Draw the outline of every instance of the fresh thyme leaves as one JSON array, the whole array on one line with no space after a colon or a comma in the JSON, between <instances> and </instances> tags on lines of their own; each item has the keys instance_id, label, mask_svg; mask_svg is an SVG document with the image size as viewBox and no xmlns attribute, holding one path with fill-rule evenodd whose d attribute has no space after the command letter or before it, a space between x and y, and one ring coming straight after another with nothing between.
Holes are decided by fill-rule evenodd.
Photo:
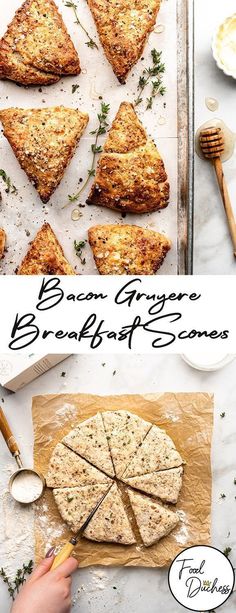
<instances>
[{"instance_id":1,"label":"fresh thyme leaves","mask_svg":"<svg viewBox=\"0 0 236 613\"><path fill-rule=\"evenodd\" d=\"M75 23L79 25L85 33L88 39L88 42L85 43L87 46L93 49L94 48L98 49L98 45L96 43L89 34L88 32L82 24L78 16L77 10L78 6L72 1L66 1L65 4L66 7L71 8L72 8L73 11L76 19Z\"/></svg>"},{"instance_id":2,"label":"fresh thyme leaves","mask_svg":"<svg viewBox=\"0 0 236 613\"><path fill-rule=\"evenodd\" d=\"M79 84L72 84L72 93L73 95L80 86Z\"/></svg>"},{"instance_id":3,"label":"fresh thyme leaves","mask_svg":"<svg viewBox=\"0 0 236 613\"><path fill-rule=\"evenodd\" d=\"M232 550L232 548L230 547L226 547L224 551L223 550L224 555L228 558Z\"/></svg>"},{"instance_id":4,"label":"fresh thyme leaves","mask_svg":"<svg viewBox=\"0 0 236 613\"><path fill-rule=\"evenodd\" d=\"M85 246L86 242L87 241L82 241L76 242L78 241L74 240L74 247L76 254L79 258L80 260L82 265L85 265L86 261L87 260L83 257L82 256L82 251Z\"/></svg>"},{"instance_id":5,"label":"fresh thyme leaves","mask_svg":"<svg viewBox=\"0 0 236 613\"><path fill-rule=\"evenodd\" d=\"M225 412L222 412L220 415L221 418L224 418L225 416Z\"/></svg>"},{"instance_id":6,"label":"fresh thyme leaves","mask_svg":"<svg viewBox=\"0 0 236 613\"><path fill-rule=\"evenodd\" d=\"M3 169L0 169L0 176L5 184L6 184L6 188L5 191L7 194L12 193L17 193L17 190L15 186L12 182L10 178L7 174Z\"/></svg>"},{"instance_id":7,"label":"fresh thyme leaves","mask_svg":"<svg viewBox=\"0 0 236 613\"><path fill-rule=\"evenodd\" d=\"M146 97L146 109L151 109L153 105L154 98L158 95L165 96L166 88L163 84L163 75L165 71L165 65L162 61L162 51L158 52L156 49L152 49L151 53L152 59L152 66L143 70L142 74L139 79L137 90L138 90L138 96L134 102L134 106L138 106L143 100L143 93L147 85L151 85L151 92L150 97Z\"/></svg>"},{"instance_id":8,"label":"fresh thyme leaves","mask_svg":"<svg viewBox=\"0 0 236 613\"><path fill-rule=\"evenodd\" d=\"M25 583L26 579L26 577L32 573L33 569L33 562L31 559L28 564L23 564L22 568L21 568L17 570L15 578L12 580L10 580L5 571L2 567L0 570L0 575L2 578L8 589L8 592L13 601L15 600L15 595L19 592L19 588Z\"/></svg>"},{"instance_id":9,"label":"fresh thyme leaves","mask_svg":"<svg viewBox=\"0 0 236 613\"><path fill-rule=\"evenodd\" d=\"M226 497L227 496L223 493L221 493L220 496L221 499L225 499Z\"/></svg>"},{"instance_id":10,"label":"fresh thyme leaves","mask_svg":"<svg viewBox=\"0 0 236 613\"><path fill-rule=\"evenodd\" d=\"M97 116L99 123L97 128L89 133L95 136L95 142L91 146L91 150L93 155L90 169L88 170L88 174L87 178L80 189L76 194L68 196L70 202L74 202L78 200L86 187L91 177L95 176L95 164L96 154L101 153L102 151L102 147L98 145L98 140L100 136L105 134L108 126L107 119L108 114L110 109L110 105L103 102L101 104L100 114L99 112Z\"/></svg>"}]
</instances>

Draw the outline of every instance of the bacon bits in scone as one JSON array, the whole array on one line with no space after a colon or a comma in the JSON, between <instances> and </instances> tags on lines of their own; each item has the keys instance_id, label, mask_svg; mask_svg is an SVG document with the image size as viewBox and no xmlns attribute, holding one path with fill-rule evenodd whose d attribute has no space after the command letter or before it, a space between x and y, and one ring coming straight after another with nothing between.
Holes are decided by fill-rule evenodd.
<instances>
[{"instance_id":1,"label":"bacon bits in scone","mask_svg":"<svg viewBox=\"0 0 236 613\"><path fill-rule=\"evenodd\" d=\"M123 212L140 213L146 213L165 208L169 201L169 185L163 161L154 142L148 137L142 124L139 120L132 104L123 101L120 107L110 130L98 163L94 182L87 200L87 204L94 204L103 206Z\"/></svg>"},{"instance_id":2,"label":"bacon bits in scone","mask_svg":"<svg viewBox=\"0 0 236 613\"><path fill-rule=\"evenodd\" d=\"M40 109L29 109L11 108L0 111L0 120L3 125L3 131L11 146L19 163L38 192L43 203L47 203L63 177L65 170L73 155L76 147L89 120L88 114L63 106Z\"/></svg>"},{"instance_id":3,"label":"bacon bits in scone","mask_svg":"<svg viewBox=\"0 0 236 613\"><path fill-rule=\"evenodd\" d=\"M89 242L92 249L96 265L100 274L107 275L148 275L155 274L162 264L166 255L171 247L171 242L167 237L154 231L137 226L131 225L99 225L90 228L88 232Z\"/></svg>"},{"instance_id":4,"label":"bacon bits in scone","mask_svg":"<svg viewBox=\"0 0 236 613\"><path fill-rule=\"evenodd\" d=\"M0 78L9 79L24 85L44 85L57 82L63 75L78 75L80 71L80 64L79 57L56 5L53 0L27 0L17 11L4 36L0 41Z\"/></svg>"},{"instance_id":5,"label":"bacon bits in scone","mask_svg":"<svg viewBox=\"0 0 236 613\"><path fill-rule=\"evenodd\" d=\"M18 275L38 275L42 274L47 275L72 275L76 274L74 270L65 257L61 246L50 225L45 223L38 232L30 247L17 272Z\"/></svg>"},{"instance_id":6,"label":"bacon bits in scone","mask_svg":"<svg viewBox=\"0 0 236 613\"><path fill-rule=\"evenodd\" d=\"M158 12L160 8L161 0L135 0L135 2L130 2L130 0L87 0L94 18L101 43L104 49L105 54L112 67L114 72L120 83L125 83L126 78L130 70L140 57L149 34L155 25Z\"/></svg>"}]
</instances>

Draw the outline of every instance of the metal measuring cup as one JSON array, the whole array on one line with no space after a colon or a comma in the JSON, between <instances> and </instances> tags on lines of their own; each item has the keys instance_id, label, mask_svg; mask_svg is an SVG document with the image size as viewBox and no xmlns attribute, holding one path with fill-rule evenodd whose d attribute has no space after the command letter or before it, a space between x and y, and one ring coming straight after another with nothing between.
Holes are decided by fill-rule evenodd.
<instances>
[{"instance_id":1,"label":"metal measuring cup","mask_svg":"<svg viewBox=\"0 0 236 613\"><path fill-rule=\"evenodd\" d=\"M15 500L23 504L29 504L38 500L41 496L43 492L45 485L45 480L43 476L39 473L33 469L29 468L24 468L21 458L19 448L5 415L1 407L0 408L0 431L1 431L8 448L12 455L15 459L18 467L18 470L10 477L9 484L9 489L10 493ZM13 483L20 475L24 475L24 486L27 491L27 479L30 484L30 479L32 475L37 477L41 483L41 487L40 492L35 498L35 494L32 499L27 498L27 500L21 498L21 493L17 495L15 491L13 493Z\"/></svg>"}]
</instances>

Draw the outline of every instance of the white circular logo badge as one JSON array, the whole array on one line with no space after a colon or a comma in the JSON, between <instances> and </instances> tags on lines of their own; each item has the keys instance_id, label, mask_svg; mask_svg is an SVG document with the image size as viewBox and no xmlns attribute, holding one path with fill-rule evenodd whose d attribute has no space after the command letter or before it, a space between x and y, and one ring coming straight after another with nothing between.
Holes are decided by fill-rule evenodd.
<instances>
[{"instance_id":1,"label":"white circular logo badge","mask_svg":"<svg viewBox=\"0 0 236 613\"><path fill-rule=\"evenodd\" d=\"M168 580L170 589L177 602L192 611L205 613L220 606L225 603L232 593L235 579L234 570L230 561L221 551L210 546L196 546L183 550L173 561L169 570Z\"/></svg>"}]
</instances>

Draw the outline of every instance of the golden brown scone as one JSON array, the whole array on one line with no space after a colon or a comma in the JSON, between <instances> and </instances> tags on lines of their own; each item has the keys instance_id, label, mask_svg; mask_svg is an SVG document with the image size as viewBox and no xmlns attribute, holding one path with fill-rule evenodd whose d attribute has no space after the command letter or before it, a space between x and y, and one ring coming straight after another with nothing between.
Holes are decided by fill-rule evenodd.
<instances>
[{"instance_id":1,"label":"golden brown scone","mask_svg":"<svg viewBox=\"0 0 236 613\"><path fill-rule=\"evenodd\" d=\"M0 111L0 119L3 125L4 133L10 144L22 168L39 193L41 200L46 204L62 179L65 170L74 153L77 144L88 122L88 115L77 110L59 106L42 109L27 109L11 108Z\"/></svg>"},{"instance_id":2,"label":"golden brown scone","mask_svg":"<svg viewBox=\"0 0 236 613\"><path fill-rule=\"evenodd\" d=\"M87 204L96 204L120 211L136 213L144 213L151 212L167 207L169 200L169 185L163 161L153 141L147 137L146 131L139 120L131 103L122 102L111 128L104 146L104 151L101 155L98 163L94 182L87 200Z\"/></svg>"},{"instance_id":3,"label":"golden brown scone","mask_svg":"<svg viewBox=\"0 0 236 613\"><path fill-rule=\"evenodd\" d=\"M76 273L65 257L61 246L51 227L48 223L45 223L38 232L30 247L17 272L18 275L38 275L42 274L47 275L75 275Z\"/></svg>"},{"instance_id":4,"label":"golden brown scone","mask_svg":"<svg viewBox=\"0 0 236 613\"><path fill-rule=\"evenodd\" d=\"M54 0L26 0L17 11L4 36L0 42L0 78L7 78L26 85L35 85L51 83L58 81L61 75L77 75L80 71L80 64L78 55L60 14Z\"/></svg>"},{"instance_id":5,"label":"golden brown scone","mask_svg":"<svg viewBox=\"0 0 236 613\"><path fill-rule=\"evenodd\" d=\"M5 248L6 240L6 234L3 228L0 228L0 260L3 257Z\"/></svg>"},{"instance_id":6,"label":"golden brown scone","mask_svg":"<svg viewBox=\"0 0 236 613\"><path fill-rule=\"evenodd\" d=\"M101 43L103 46L105 54L112 67L114 72L121 84L124 83L127 75L131 68L141 56L148 35L154 27L157 15L160 8L161 0L135 0L132 2L129 0L87 0L94 18L97 28Z\"/></svg>"},{"instance_id":7,"label":"golden brown scone","mask_svg":"<svg viewBox=\"0 0 236 613\"><path fill-rule=\"evenodd\" d=\"M153 231L132 225L97 225L89 229L88 233L90 245L92 249L96 265L100 274L105 275L148 275L155 274L163 262L167 253L171 247L171 241L165 236Z\"/></svg>"}]
</instances>

